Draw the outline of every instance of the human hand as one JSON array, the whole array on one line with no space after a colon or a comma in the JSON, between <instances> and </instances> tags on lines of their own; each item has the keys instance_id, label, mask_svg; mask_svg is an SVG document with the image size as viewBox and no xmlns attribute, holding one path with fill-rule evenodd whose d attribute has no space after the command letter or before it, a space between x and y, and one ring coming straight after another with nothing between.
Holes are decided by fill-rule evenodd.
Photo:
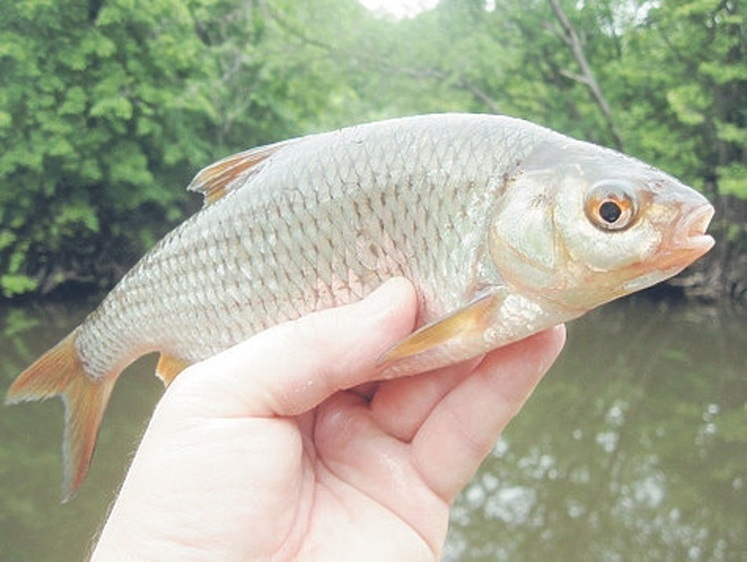
<instances>
[{"instance_id":1,"label":"human hand","mask_svg":"<svg viewBox=\"0 0 747 562\"><path fill-rule=\"evenodd\" d=\"M415 376L392 379L370 385L366 395L360 386L381 378L377 357L412 330L418 302L412 285L402 278L391 281L359 303L310 315L269 329L214 357L185 370L166 391L155 412L94 551L93 560L398 560L439 560L447 533L449 505L489 452L499 434L522 405L561 350L566 332L560 326L466 363Z\"/></svg>"}]
</instances>

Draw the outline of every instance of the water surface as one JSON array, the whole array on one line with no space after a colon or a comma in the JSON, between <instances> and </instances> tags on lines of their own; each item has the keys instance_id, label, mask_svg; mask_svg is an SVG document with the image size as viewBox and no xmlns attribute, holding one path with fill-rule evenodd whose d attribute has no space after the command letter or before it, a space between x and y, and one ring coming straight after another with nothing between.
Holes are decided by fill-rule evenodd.
<instances>
[{"instance_id":1,"label":"water surface","mask_svg":"<svg viewBox=\"0 0 747 562\"><path fill-rule=\"evenodd\" d=\"M569 325L569 342L561 358L454 506L445 561L517 560L598 561L656 560L661 561L747 561L747 317L718 310L656 303L643 300L626 300L604 307ZM151 357L134 364L119 381L105 417L89 477L74 501L60 505L62 405L59 400L0 409L0 560L82 560L104 518L162 388L152 374L155 362ZM9 308L0 311L0 376L3 392L21 369L69 332L91 306Z\"/></svg>"}]
</instances>

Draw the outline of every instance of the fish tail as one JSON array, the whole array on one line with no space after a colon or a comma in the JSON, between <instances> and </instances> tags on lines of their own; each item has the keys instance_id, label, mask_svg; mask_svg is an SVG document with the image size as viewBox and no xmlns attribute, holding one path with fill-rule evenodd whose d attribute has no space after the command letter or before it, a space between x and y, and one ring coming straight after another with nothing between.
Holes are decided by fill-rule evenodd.
<instances>
[{"instance_id":1,"label":"fish tail","mask_svg":"<svg viewBox=\"0 0 747 562\"><path fill-rule=\"evenodd\" d=\"M77 330L73 332L46 353L17 377L7 393L6 404L48 399L60 395L65 405L65 423L63 450L64 475L63 486L64 502L73 497L86 475L94 448L101 420L117 376L94 378L86 372L75 345Z\"/></svg>"}]
</instances>

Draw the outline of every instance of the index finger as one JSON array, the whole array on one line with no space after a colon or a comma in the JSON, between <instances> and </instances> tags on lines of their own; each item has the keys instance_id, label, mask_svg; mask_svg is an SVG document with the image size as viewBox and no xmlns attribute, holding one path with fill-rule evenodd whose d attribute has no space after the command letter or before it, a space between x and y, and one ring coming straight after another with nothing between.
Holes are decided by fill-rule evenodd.
<instances>
[{"instance_id":1,"label":"index finger","mask_svg":"<svg viewBox=\"0 0 747 562\"><path fill-rule=\"evenodd\" d=\"M451 390L431 412L413 439L413 453L420 472L427 485L449 503L473 475L509 421L516 415L559 354L565 342L565 328L561 325L489 353L473 373Z\"/></svg>"}]
</instances>

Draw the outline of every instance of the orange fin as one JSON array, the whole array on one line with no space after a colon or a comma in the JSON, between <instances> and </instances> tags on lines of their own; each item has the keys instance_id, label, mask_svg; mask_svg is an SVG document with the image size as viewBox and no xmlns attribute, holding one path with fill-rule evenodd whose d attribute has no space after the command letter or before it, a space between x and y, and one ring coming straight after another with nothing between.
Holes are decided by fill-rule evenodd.
<instances>
[{"instance_id":1,"label":"orange fin","mask_svg":"<svg viewBox=\"0 0 747 562\"><path fill-rule=\"evenodd\" d=\"M156 367L156 374L163 382L165 386L170 385L179 373L180 374L189 364L189 363L181 359L162 353Z\"/></svg>"},{"instance_id":2,"label":"orange fin","mask_svg":"<svg viewBox=\"0 0 747 562\"><path fill-rule=\"evenodd\" d=\"M482 340L484 332L489 326L492 312L502 300L495 291L489 291L475 299L465 306L417 330L409 336L382 355L376 363L382 365L429 352L443 346L456 344L466 348L475 339Z\"/></svg>"},{"instance_id":3,"label":"orange fin","mask_svg":"<svg viewBox=\"0 0 747 562\"><path fill-rule=\"evenodd\" d=\"M187 188L188 190L202 193L204 197L204 205L207 206L220 199L228 193L237 189L246 184L249 179L261 169L260 164L281 149L294 141L293 139L252 149L229 156L202 169L194 178Z\"/></svg>"},{"instance_id":4,"label":"orange fin","mask_svg":"<svg viewBox=\"0 0 747 562\"><path fill-rule=\"evenodd\" d=\"M93 452L101 420L117 376L107 376L97 380L86 373L78 355L75 343L76 332L74 331L25 370L12 384L6 396L6 404L45 399L58 395L62 397L65 405L65 417L66 421L63 447L64 477L63 485L64 501L69 500L79 488L87 472Z\"/></svg>"}]
</instances>

